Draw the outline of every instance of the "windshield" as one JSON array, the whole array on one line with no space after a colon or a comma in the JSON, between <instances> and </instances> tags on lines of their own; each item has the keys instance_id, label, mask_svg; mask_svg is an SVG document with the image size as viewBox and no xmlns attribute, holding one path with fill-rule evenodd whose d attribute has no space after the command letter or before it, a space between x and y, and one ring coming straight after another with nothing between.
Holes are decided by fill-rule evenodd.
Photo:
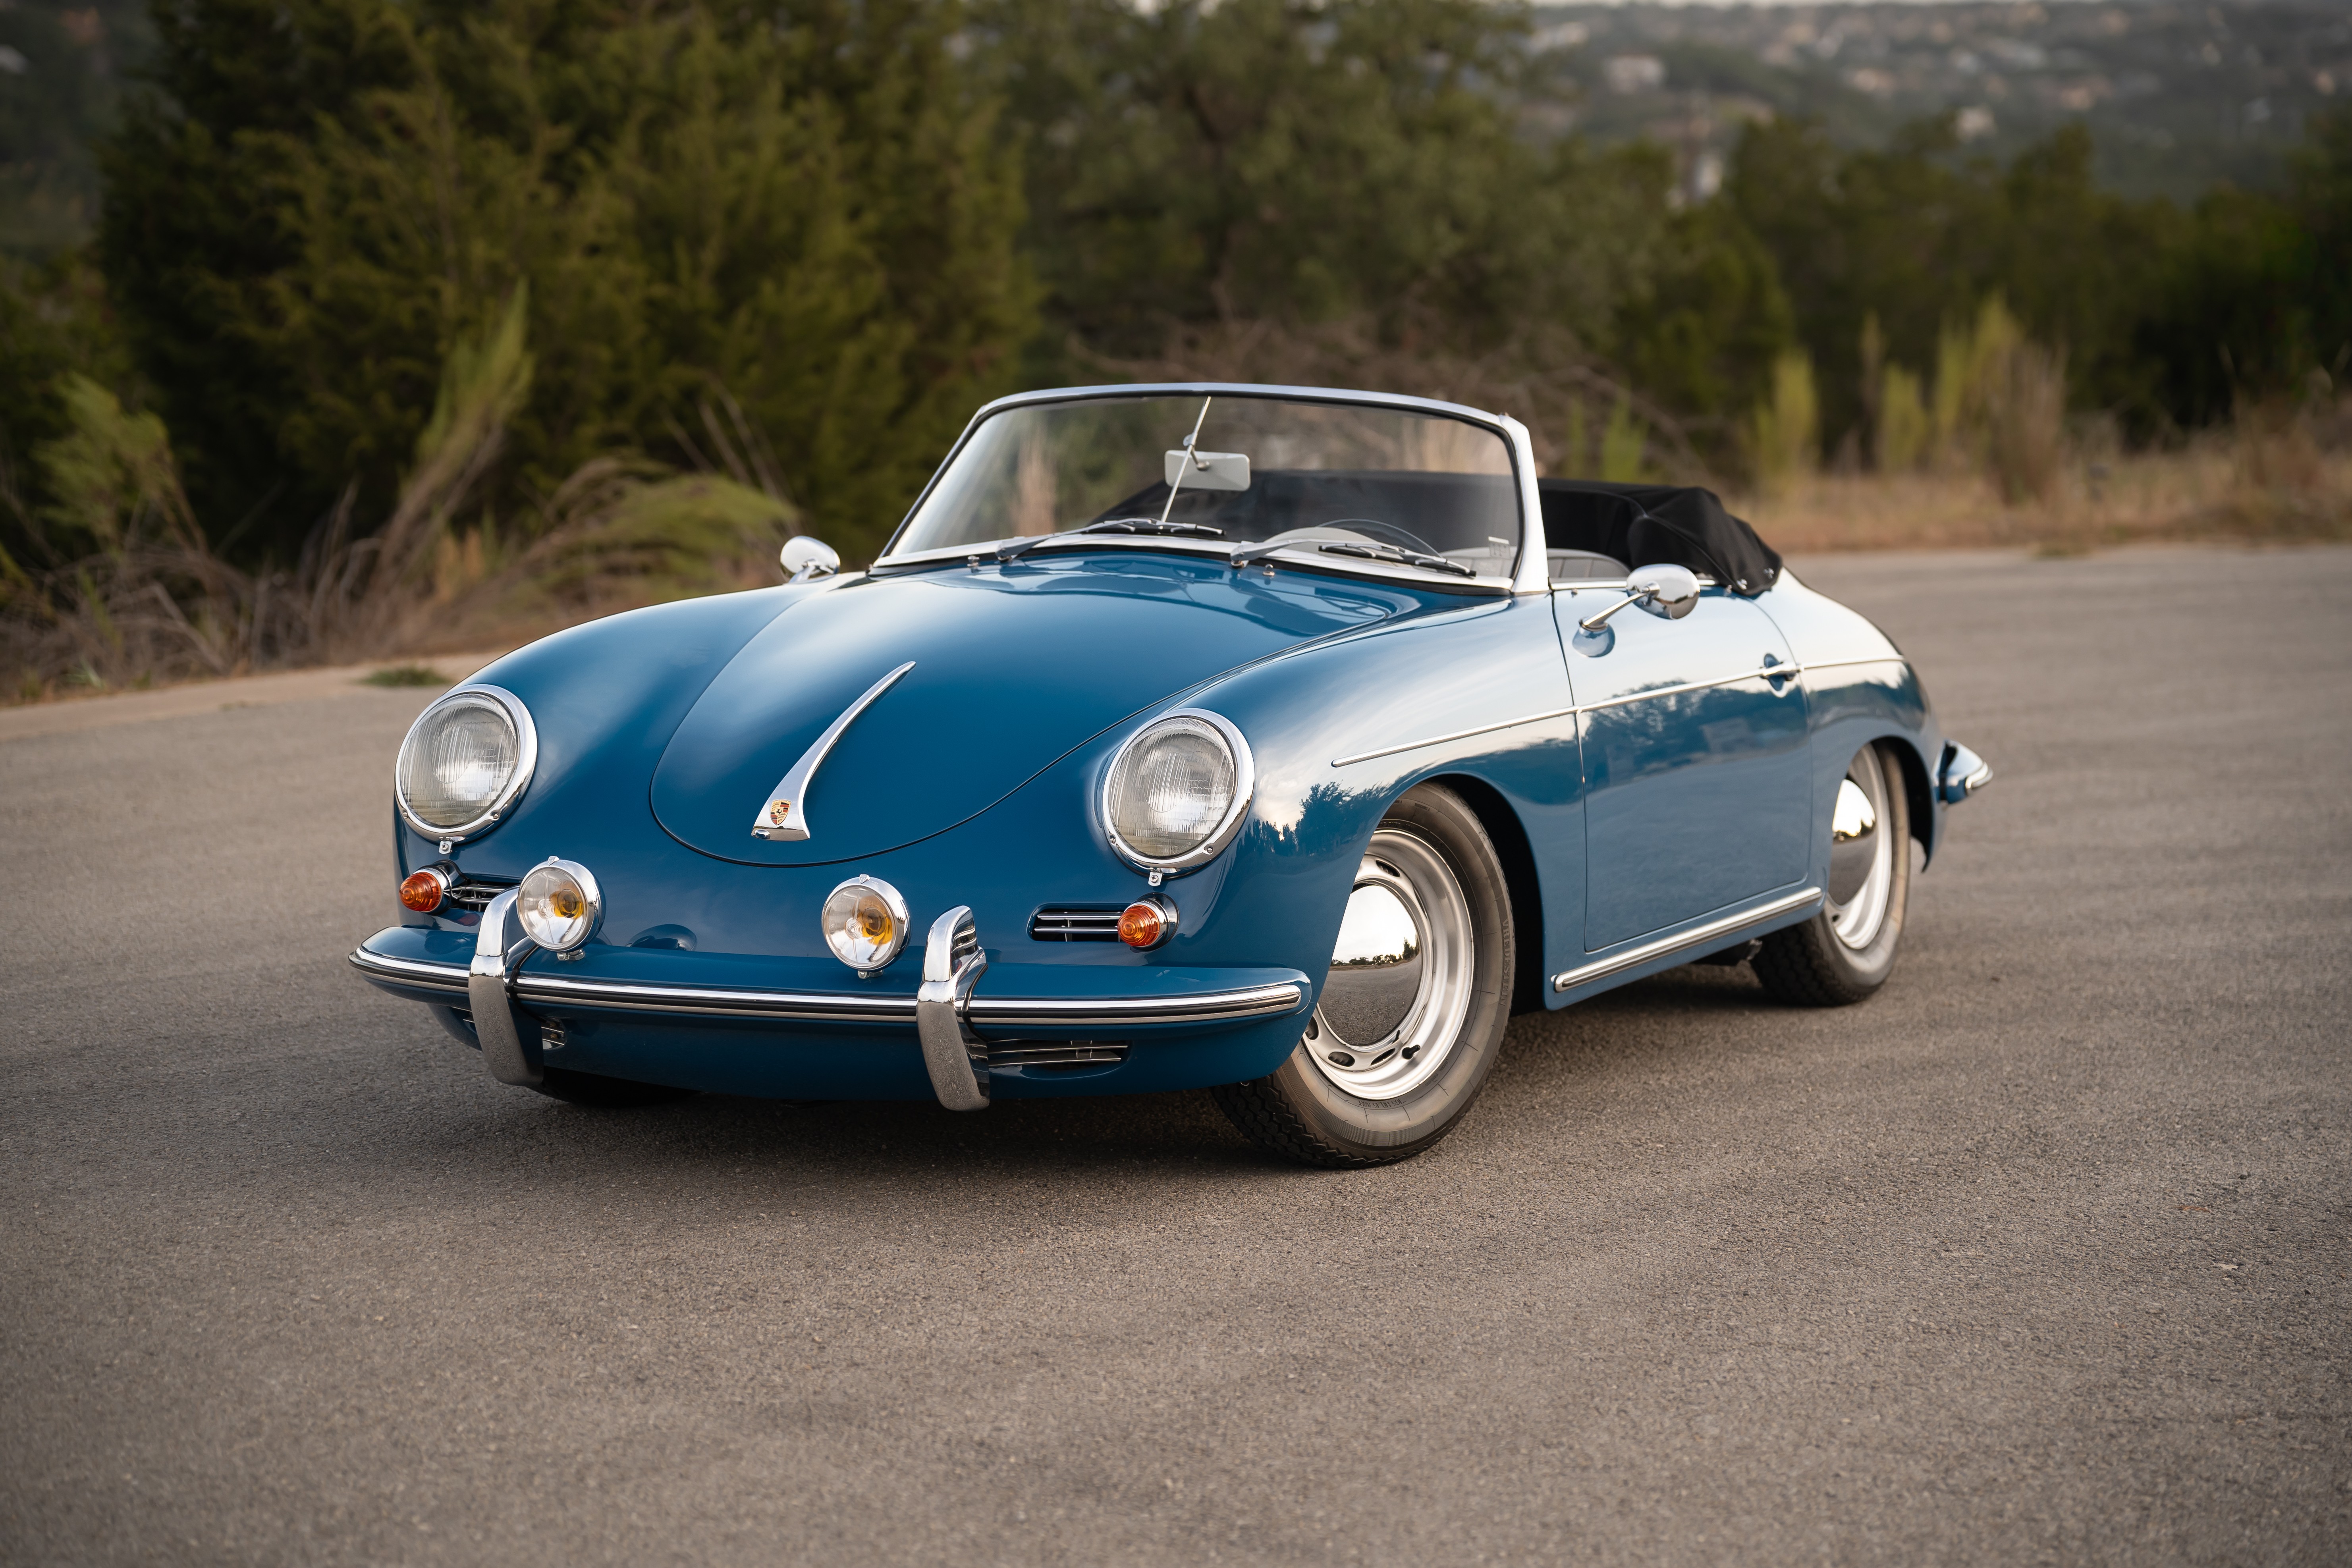
<instances>
[{"instance_id":1,"label":"windshield","mask_svg":"<svg viewBox=\"0 0 2352 1568\"><path fill-rule=\"evenodd\" d=\"M1019 405L992 416L971 434L892 548L893 555L985 545L1090 528L1102 533L1189 538L1231 545L1274 543L1375 561L1499 576L1510 573L1519 533L1518 501L1507 443L1494 430L1459 418L1395 408L1227 394L1150 395Z\"/></svg>"}]
</instances>

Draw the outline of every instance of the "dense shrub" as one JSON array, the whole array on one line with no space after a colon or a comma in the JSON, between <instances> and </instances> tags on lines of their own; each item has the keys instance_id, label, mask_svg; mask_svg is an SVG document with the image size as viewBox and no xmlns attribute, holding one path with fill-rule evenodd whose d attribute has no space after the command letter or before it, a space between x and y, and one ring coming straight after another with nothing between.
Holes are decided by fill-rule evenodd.
<instances>
[{"instance_id":1,"label":"dense shrub","mask_svg":"<svg viewBox=\"0 0 2352 1568\"><path fill-rule=\"evenodd\" d=\"M160 13L159 91L138 107L108 156L111 192L100 248L142 366L187 452L190 495L214 525L259 510L253 542L288 553L354 477L365 508L388 505L452 344L483 329L519 283L528 283L538 374L485 501L520 511L594 455L627 448L686 463L706 458L705 407L738 408L792 495L852 551L879 540L977 399L1009 384L1012 356L1034 330L1030 290L1013 246L1021 213L1014 157L951 51L957 13L925 0L786 0L719 9L595 3L396 4L392 0L194 0Z\"/></svg>"}]
</instances>

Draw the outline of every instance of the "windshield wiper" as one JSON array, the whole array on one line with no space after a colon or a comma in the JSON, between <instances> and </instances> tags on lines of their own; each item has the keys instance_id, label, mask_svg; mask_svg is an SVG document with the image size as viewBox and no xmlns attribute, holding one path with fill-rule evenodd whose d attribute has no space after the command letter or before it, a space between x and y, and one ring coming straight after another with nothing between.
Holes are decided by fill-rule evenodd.
<instances>
[{"instance_id":1,"label":"windshield wiper","mask_svg":"<svg viewBox=\"0 0 2352 1568\"><path fill-rule=\"evenodd\" d=\"M1104 520L1067 531L1029 536L1002 543L994 552L997 562L1008 562L1049 541L1084 534L1139 534L1176 537L1223 538L1223 530L1209 525L1191 522L1173 522L1140 517Z\"/></svg>"},{"instance_id":2,"label":"windshield wiper","mask_svg":"<svg viewBox=\"0 0 2352 1568\"><path fill-rule=\"evenodd\" d=\"M1404 564L1473 578L1478 574L1474 568L1444 556L1425 553L1379 543L1341 542L1321 543L1317 547L1320 552Z\"/></svg>"}]
</instances>

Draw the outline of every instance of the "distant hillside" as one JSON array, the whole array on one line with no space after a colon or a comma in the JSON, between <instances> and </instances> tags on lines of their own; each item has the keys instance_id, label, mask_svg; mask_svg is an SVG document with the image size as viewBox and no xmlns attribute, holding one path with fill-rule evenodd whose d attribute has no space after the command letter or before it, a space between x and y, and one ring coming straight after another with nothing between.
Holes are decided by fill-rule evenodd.
<instances>
[{"instance_id":1,"label":"distant hillside","mask_svg":"<svg viewBox=\"0 0 2352 1568\"><path fill-rule=\"evenodd\" d=\"M1643 134L1679 150L1692 195L1708 195L1743 121L1761 115L1812 115L1848 145L1881 144L1901 123L1951 110L1972 150L2002 158L2072 119L2084 121L2097 141L2101 181L2126 195L2190 198L2221 180L2257 188L2274 184L2308 111L2352 98L2352 7L2336 0L2120 0L2110 4L1538 6L1536 41L1558 98L1532 111L1546 127L1612 141Z\"/></svg>"},{"instance_id":2,"label":"distant hillside","mask_svg":"<svg viewBox=\"0 0 2352 1568\"><path fill-rule=\"evenodd\" d=\"M2222 179L2256 189L2275 184L2309 110L2352 97L2352 6L2344 0L2113 0L2109 4L1843 5L1802 6L1537 5L1538 70L1524 113L1536 130L1612 141L1647 135L1677 150L1690 195L1709 195L1742 122L1760 116L1814 115L1845 145L1879 145L1905 122L1952 110L1971 149L2002 159L2068 120L2084 120L2097 139L2100 178L2121 194L2189 199ZM0 0L0 252L38 256L87 237L101 195L91 145L111 121L124 80L153 47L143 0Z\"/></svg>"}]
</instances>

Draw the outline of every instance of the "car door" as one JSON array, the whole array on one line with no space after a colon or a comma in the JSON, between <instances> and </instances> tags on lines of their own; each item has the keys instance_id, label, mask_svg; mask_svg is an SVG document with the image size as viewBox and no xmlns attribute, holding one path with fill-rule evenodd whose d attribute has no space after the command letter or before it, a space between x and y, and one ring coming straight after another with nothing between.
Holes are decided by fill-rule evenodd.
<instances>
[{"instance_id":1,"label":"car door","mask_svg":"<svg viewBox=\"0 0 2352 1568\"><path fill-rule=\"evenodd\" d=\"M1800 880L1806 869L1811 796L1806 700L1788 643L1756 602L1713 586L1705 589L1691 612L1677 621L1633 605L1612 616L1598 634L1581 632L1579 623L1624 597L1614 588L1586 586L1555 592L1555 615L1580 715L1580 745L1586 788L1587 882L1584 948L1592 952L1742 903Z\"/></svg>"}]
</instances>

